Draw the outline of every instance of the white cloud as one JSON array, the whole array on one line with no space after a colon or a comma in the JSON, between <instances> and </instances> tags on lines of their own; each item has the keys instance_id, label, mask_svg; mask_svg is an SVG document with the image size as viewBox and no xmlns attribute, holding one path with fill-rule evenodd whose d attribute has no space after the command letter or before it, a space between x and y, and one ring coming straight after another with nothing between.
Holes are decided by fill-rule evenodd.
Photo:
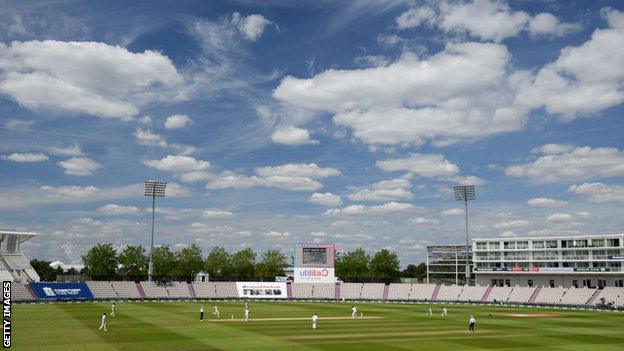
<instances>
[{"instance_id":1,"label":"white cloud","mask_svg":"<svg viewBox=\"0 0 624 351\"><path fill-rule=\"evenodd\" d=\"M624 44L624 26L618 25L617 21L609 19L622 16L622 13L614 10L607 10L602 12L608 20L610 27L605 29L596 29L589 40L579 46L562 49L558 58L553 62L546 65L534 74L526 72L522 75L518 75L517 84L518 93L516 101L520 104L533 108L544 107L548 113L559 115L563 120L572 120L580 116L591 116L607 108L621 104L624 100L624 88L622 84L624 77L624 53L620 49Z\"/></svg>"},{"instance_id":2,"label":"white cloud","mask_svg":"<svg viewBox=\"0 0 624 351\"><path fill-rule=\"evenodd\" d=\"M402 14L396 19L399 29L406 29L426 25L438 28L448 34L467 35L486 41L500 42L508 38L514 37L526 29L532 37L558 37L577 32L581 27L577 24L563 23L550 13L541 13L533 17L523 11L513 11L506 2L494 0L473 0L471 1L443 1L437 2L438 6L433 8L427 5L410 9Z\"/></svg>"},{"instance_id":3,"label":"white cloud","mask_svg":"<svg viewBox=\"0 0 624 351\"><path fill-rule=\"evenodd\" d=\"M585 183L577 185L573 185L569 187L568 191L584 198L591 202L596 203L619 202L624 202L624 186L613 184L605 184L597 182L593 183Z\"/></svg>"},{"instance_id":4,"label":"white cloud","mask_svg":"<svg viewBox=\"0 0 624 351\"><path fill-rule=\"evenodd\" d=\"M328 192L329 193L316 193L312 194L309 198L309 202L329 207L333 207L341 205L342 203L340 196L338 196Z\"/></svg>"},{"instance_id":5,"label":"white cloud","mask_svg":"<svg viewBox=\"0 0 624 351\"><path fill-rule=\"evenodd\" d=\"M208 169L210 166L210 162L206 161L198 160L194 158L189 156L171 155L167 155L167 156L159 160L156 159L143 161L143 165L163 171L174 172L185 172L200 171Z\"/></svg>"},{"instance_id":6,"label":"white cloud","mask_svg":"<svg viewBox=\"0 0 624 351\"><path fill-rule=\"evenodd\" d=\"M459 208L451 208L453 209L448 209L441 212L440 214L443 216L447 216L451 217L456 216L463 216L464 214L464 210Z\"/></svg>"},{"instance_id":7,"label":"white cloud","mask_svg":"<svg viewBox=\"0 0 624 351\"><path fill-rule=\"evenodd\" d=\"M162 135L155 133L148 129L136 128L134 135L136 140L138 144L143 145L152 146L156 145L161 146L167 146L167 143Z\"/></svg>"},{"instance_id":8,"label":"white cloud","mask_svg":"<svg viewBox=\"0 0 624 351\"><path fill-rule=\"evenodd\" d=\"M138 144L148 146L156 146L176 149L180 150L181 154L186 155L191 154L196 151L195 147L188 145L169 143L166 140L163 136L157 133L153 132L149 129L144 129L137 127L134 133L135 139Z\"/></svg>"},{"instance_id":9,"label":"white cloud","mask_svg":"<svg viewBox=\"0 0 624 351\"><path fill-rule=\"evenodd\" d=\"M437 145L448 145L462 140L482 138L494 134L520 130L524 126L528 111L522 106L514 104L514 96L507 86L507 73L506 68L511 57L505 46L489 43L448 43L444 50L432 56L423 58L407 52L393 63L386 66L354 70L342 70L330 69L309 79L300 79L290 76L285 77L272 94L275 98L292 106L319 111L329 111L334 113L333 122L338 125L352 128L356 138L366 143L387 145L408 144L420 145L430 140Z\"/></svg>"},{"instance_id":10,"label":"white cloud","mask_svg":"<svg viewBox=\"0 0 624 351\"><path fill-rule=\"evenodd\" d=\"M330 209L324 212L324 215L331 216L344 216L378 214L398 213L403 212L411 211L417 208L411 204L407 203L390 202L380 205L371 206L357 205L352 205L342 208Z\"/></svg>"},{"instance_id":11,"label":"white cloud","mask_svg":"<svg viewBox=\"0 0 624 351\"><path fill-rule=\"evenodd\" d=\"M273 230L271 230L271 231L263 233L263 236L269 238L288 238L292 235L288 232L281 232Z\"/></svg>"},{"instance_id":12,"label":"white cloud","mask_svg":"<svg viewBox=\"0 0 624 351\"><path fill-rule=\"evenodd\" d=\"M594 178L604 178L620 176L624 175L624 153L614 148L603 148L577 147L567 152L555 154L547 154L530 163L509 166L505 169L505 173L509 176L514 177L527 177L539 183L585 179Z\"/></svg>"},{"instance_id":13,"label":"white cloud","mask_svg":"<svg viewBox=\"0 0 624 351\"><path fill-rule=\"evenodd\" d=\"M90 198L94 197L98 192L99 194L100 189L94 186L87 186L83 187L79 186L62 186L58 187L46 186L41 186L41 190L44 192L44 196L48 198L79 198Z\"/></svg>"},{"instance_id":14,"label":"white cloud","mask_svg":"<svg viewBox=\"0 0 624 351\"><path fill-rule=\"evenodd\" d=\"M74 157L57 163L64 169L64 173L68 175L81 176L87 176L92 174L96 171L103 167L100 164L88 158L84 157Z\"/></svg>"},{"instance_id":15,"label":"white cloud","mask_svg":"<svg viewBox=\"0 0 624 351\"><path fill-rule=\"evenodd\" d=\"M186 127L193 124L192 120L189 116L181 114L175 114L168 117L167 118L164 124L165 128L168 129L178 129Z\"/></svg>"},{"instance_id":16,"label":"white cloud","mask_svg":"<svg viewBox=\"0 0 624 351\"><path fill-rule=\"evenodd\" d=\"M202 171L189 171L191 172L187 172L180 174L178 174L178 178L183 182L187 183L191 183L208 180L213 178L216 177L212 174L208 172Z\"/></svg>"},{"instance_id":17,"label":"white cloud","mask_svg":"<svg viewBox=\"0 0 624 351\"><path fill-rule=\"evenodd\" d=\"M503 231L505 232L501 233L501 237L507 238L516 237L518 236L512 231Z\"/></svg>"},{"instance_id":18,"label":"white cloud","mask_svg":"<svg viewBox=\"0 0 624 351\"><path fill-rule=\"evenodd\" d=\"M323 232L312 232L311 231L310 236L317 238L320 238L328 236L327 235L327 233Z\"/></svg>"},{"instance_id":19,"label":"white cloud","mask_svg":"<svg viewBox=\"0 0 624 351\"><path fill-rule=\"evenodd\" d=\"M371 185L370 188L358 190L358 191L348 196L349 199L353 201L374 201L385 202L395 200L411 200L415 196L408 190L412 185L409 180L401 178L387 180L378 182Z\"/></svg>"},{"instance_id":20,"label":"white cloud","mask_svg":"<svg viewBox=\"0 0 624 351\"><path fill-rule=\"evenodd\" d=\"M309 164L287 164L279 166L275 166L259 167L255 169L256 175L249 176L229 171L225 171L218 175L208 183L207 188L214 189L234 188L239 189L261 186L274 187L286 190L297 191L315 191L321 188L322 184L315 179L318 179L340 175L341 173L336 169L328 167L320 167L313 163Z\"/></svg>"},{"instance_id":21,"label":"white cloud","mask_svg":"<svg viewBox=\"0 0 624 351\"><path fill-rule=\"evenodd\" d=\"M493 224L492 227L494 229L508 229L513 228L524 227L530 225L530 222L525 220L511 220L509 221L504 221ZM463 215L463 210L462 213Z\"/></svg>"},{"instance_id":22,"label":"white cloud","mask_svg":"<svg viewBox=\"0 0 624 351\"><path fill-rule=\"evenodd\" d=\"M546 144L539 147L534 148L530 151L533 153L541 153L547 155L563 154L573 150L575 148L573 145L569 144Z\"/></svg>"},{"instance_id":23,"label":"white cloud","mask_svg":"<svg viewBox=\"0 0 624 351\"><path fill-rule=\"evenodd\" d=\"M73 146L61 147L50 147L50 152L56 155L69 156L80 156L83 154L81 149L79 145L71 145Z\"/></svg>"},{"instance_id":24,"label":"white cloud","mask_svg":"<svg viewBox=\"0 0 624 351\"><path fill-rule=\"evenodd\" d=\"M234 12L232 16L232 23L237 26L237 27L240 32L247 40L254 41L258 40L264 31L266 27L272 23L272 22L267 19L263 16L258 14L254 14L247 16L241 16L238 12Z\"/></svg>"},{"instance_id":25,"label":"white cloud","mask_svg":"<svg viewBox=\"0 0 624 351\"><path fill-rule=\"evenodd\" d=\"M47 155L40 153L13 153L9 155L2 155L1 158L12 161L21 163L25 163L40 162L49 160L49 157Z\"/></svg>"},{"instance_id":26,"label":"white cloud","mask_svg":"<svg viewBox=\"0 0 624 351\"><path fill-rule=\"evenodd\" d=\"M399 29L405 29L417 27L424 23L431 24L435 23L437 15L433 9L427 6L423 6L418 8L412 8L403 13L398 17L396 18L396 22Z\"/></svg>"},{"instance_id":27,"label":"white cloud","mask_svg":"<svg viewBox=\"0 0 624 351\"><path fill-rule=\"evenodd\" d=\"M108 204L98 208L98 212L102 213L102 214L111 216L126 215L137 215L141 213L141 211L139 208L132 206L125 206L113 204Z\"/></svg>"},{"instance_id":28,"label":"white cloud","mask_svg":"<svg viewBox=\"0 0 624 351\"><path fill-rule=\"evenodd\" d=\"M441 223L438 219L432 218L420 217L416 217L408 220L407 223L411 225L437 225Z\"/></svg>"},{"instance_id":29,"label":"white cloud","mask_svg":"<svg viewBox=\"0 0 624 351\"><path fill-rule=\"evenodd\" d=\"M341 174L341 172L335 168L325 167L319 167L316 163L304 164L296 164L292 163L279 166L260 167L255 169L257 175L264 177L278 176L291 177L303 177L315 179L337 176Z\"/></svg>"},{"instance_id":30,"label":"white cloud","mask_svg":"<svg viewBox=\"0 0 624 351\"><path fill-rule=\"evenodd\" d=\"M169 87L179 84L182 80L169 58L156 51L147 50L141 53L133 53L122 47L93 42L66 42L51 40L44 41L12 42L9 46L0 44L0 69L5 73L0 82L0 91L10 96L20 104L32 110L48 109L90 114L95 116L120 118L126 120L131 119L138 112L137 101L142 100L150 100L149 93L158 85Z\"/></svg>"},{"instance_id":31,"label":"white cloud","mask_svg":"<svg viewBox=\"0 0 624 351\"><path fill-rule=\"evenodd\" d=\"M191 194L190 190L185 187L180 185L180 184L173 182L171 182L167 184L166 191L166 196L169 197L178 198L182 198L191 196Z\"/></svg>"},{"instance_id":32,"label":"white cloud","mask_svg":"<svg viewBox=\"0 0 624 351\"><path fill-rule=\"evenodd\" d=\"M34 121L21 120L19 119L11 118L6 121L5 126L10 129L29 129L34 123Z\"/></svg>"},{"instance_id":33,"label":"white cloud","mask_svg":"<svg viewBox=\"0 0 624 351\"><path fill-rule=\"evenodd\" d=\"M202 217L207 218L225 218L234 217L235 215L233 212L224 210L217 210L213 209L211 210L207 210L202 213Z\"/></svg>"},{"instance_id":34,"label":"white cloud","mask_svg":"<svg viewBox=\"0 0 624 351\"><path fill-rule=\"evenodd\" d=\"M557 223L564 222L569 222L573 220L574 219L572 215L567 213L556 213L548 216L546 219L549 222L559 222Z\"/></svg>"},{"instance_id":35,"label":"white cloud","mask_svg":"<svg viewBox=\"0 0 624 351\"><path fill-rule=\"evenodd\" d=\"M562 23L556 17L549 13L540 13L531 19L528 26L528 31L532 37L562 37L579 31L583 28L579 24L573 23Z\"/></svg>"},{"instance_id":36,"label":"white cloud","mask_svg":"<svg viewBox=\"0 0 624 351\"><path fill-rule=\"evenodd\" d=\"M445 159L443 155L437 154L425 154L413 153L408 158L387 160L375 162L378 167L385 171L407 171L423 177L445 177L454 176L459 173L459 167Z\"/></svg>"},{"instance_id":37,"label":"white cloud","mask_svg":"<svg viewBox=\"0 0 624 351\"><path fill-rule=\"evenodd\" d=\"M311 139L308 130L295 127L291 126L285 126L277 129L271 136L271 140L275 143L289 145L293 146L297 145L310 144L316 144L320 143L317 140Z\"/></svg>"},{"instance_id":38,"label":"white cloud","mask_svg":"<svg viewBox=\"0 0 624 351\"><path fill-rule=\"evenodd\" d=\"M540 198L534 198L530 199L527 201L527 205L537 207L549 207L562 206L567 205L567 202L550 198L538 197Z\"/></svg>"}]
</instances>

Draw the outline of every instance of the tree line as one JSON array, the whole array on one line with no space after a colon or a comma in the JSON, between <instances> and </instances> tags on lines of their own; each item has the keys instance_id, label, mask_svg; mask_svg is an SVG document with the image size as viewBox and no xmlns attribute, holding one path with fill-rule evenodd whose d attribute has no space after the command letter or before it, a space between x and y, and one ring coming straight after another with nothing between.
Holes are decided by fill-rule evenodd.
<instances>
[{"instance_id":1,"label":"tree line","mask_svg":"<svg viewBox=\"0 0 624 351\"><path fill-rule=\"evenodd\" d=\"M191 281L200 271L209 274L210 280L225 281L252 281L257 280L272 281L278 276L285 276L284 269L290 265L292 259L278 250L268 250L259 254L250 248L242 249L236 252L229 252L223 247L214 247L204 259L202 251L196 244L173 251L169 245L162 245L154 248L153 261L153 279L166 279ZM335 264L335 273L338 278L346 282L367 281L394 282L403 277L424 278L426 271L425 264L407 266L406 270L400 271L400 262L395 252L384 248L370 256L362 247L351 251L337 254ZM83 257L84 269L80 272L66 272L75 274L80 273L96 280L120 279L135 280L145 280L148 272L149 254L142 245L126 246L120 253L109 243L95 244ZM43 280L55 280L56 275L61 273L60 268L55 270L49 267L49 262L34 260L30 262Z\"/></svg>"}]
</instances>

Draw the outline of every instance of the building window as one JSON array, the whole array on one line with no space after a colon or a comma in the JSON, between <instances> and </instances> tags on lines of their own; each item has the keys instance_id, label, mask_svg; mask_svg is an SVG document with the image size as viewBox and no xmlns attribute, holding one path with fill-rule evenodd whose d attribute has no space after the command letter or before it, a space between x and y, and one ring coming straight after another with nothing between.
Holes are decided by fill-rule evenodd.
<instances>
[{"instance_id":1,"label":"building window","mask_svg":"<svg viewBox=\"0 0 624 351\"><path fill-rule=\"evenodd\" d=\"M495 250L499 250L500 248L500 242L490 242L489 245L489 249Z\"/></svg>"},{"instance_id":2,"label":"building window","mask_svg":"<svg viewBox=\"0 0 624 351\"><path fill-rule=\"evenodd\" d=\"M557 242L556 240L549 240L551 241L546 241L545 244L546 248L556 248L558 247Z\"/></svg>"}]
</instances>

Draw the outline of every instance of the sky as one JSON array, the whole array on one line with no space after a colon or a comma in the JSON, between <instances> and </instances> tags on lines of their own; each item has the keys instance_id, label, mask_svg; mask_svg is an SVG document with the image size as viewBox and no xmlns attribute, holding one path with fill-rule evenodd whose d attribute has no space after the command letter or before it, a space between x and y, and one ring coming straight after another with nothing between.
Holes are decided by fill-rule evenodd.
<instances>
[{"instance_id":1,"label":"sky","mask_svg":"<svg viewBox=\"0 0 624 351\"><path fill-rule=\"evenodd\" d=\"M624 189L624 5L619 1L386 1L382 0L336 1L46 1L2 2L0 29L0 228L34 231L39 235L21 246L29 258L68 261L61 246L68 241L82 255L95 243L109 242L117 246L149 243L151 200L143 195L143 182L149 178L168 182L166 198L157 198L155 242L177 249L196 243L206 253L218 245L233 252L249 246L259 251L276 248L290 255L296 243L335 243L340 251L362 247L371 253L385 247L397 252L403 266L424 261L426 245L463 243L465 239L463 203L453 201L453 185L476 185L477 199L468 205L471 237L509 237L623 233Z\"/></svg>"}]
</instances>

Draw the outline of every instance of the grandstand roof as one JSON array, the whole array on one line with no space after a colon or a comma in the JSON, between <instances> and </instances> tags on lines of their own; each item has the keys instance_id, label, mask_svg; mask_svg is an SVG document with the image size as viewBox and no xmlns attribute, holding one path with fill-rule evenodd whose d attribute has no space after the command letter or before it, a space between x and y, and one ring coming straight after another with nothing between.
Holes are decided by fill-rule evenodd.
<instances>
[{"instance_id":1,"label":"grandstand roof","mask_svg":"<svg viewBox=\"0 0 624 351\"><path fill-rule=\"evenodd\" d=\"M19 241L20 243L25 241L37 235L37 233L33 232L18 231L10 230L0 229L0 235L11 235L20 236Z\"/></svg>"}]
</instances>

